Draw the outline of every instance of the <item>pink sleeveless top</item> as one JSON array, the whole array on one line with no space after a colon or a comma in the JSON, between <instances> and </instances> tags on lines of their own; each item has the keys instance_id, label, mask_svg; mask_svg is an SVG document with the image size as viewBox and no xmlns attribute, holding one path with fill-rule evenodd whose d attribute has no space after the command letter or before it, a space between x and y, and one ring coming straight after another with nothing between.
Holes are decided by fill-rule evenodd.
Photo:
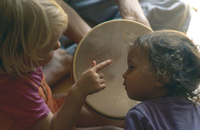
<instances>
[{"instance_id":1,"label":"pink sleeveless top","mask_svg":"<svg viewBox=\"0 0 200 130\"><path fill-rule=\"evenodd\" d=\"M9 76L0 74L0 108L0 128L3 130L26 130L26 129L30 130L29 126L31 126L39 120L44 118L48 115L50 111L54 113L60 108L63 103L65 99L66 98L57 99L53 99L51 89L45 81L45 77L42 71L42 67L38 67L40 68L37 68L37 72L31 72L29 77L27 77L23 79L13 79ZM72 129L75 130L75 127Z\"/></svg>"}]
</instances>

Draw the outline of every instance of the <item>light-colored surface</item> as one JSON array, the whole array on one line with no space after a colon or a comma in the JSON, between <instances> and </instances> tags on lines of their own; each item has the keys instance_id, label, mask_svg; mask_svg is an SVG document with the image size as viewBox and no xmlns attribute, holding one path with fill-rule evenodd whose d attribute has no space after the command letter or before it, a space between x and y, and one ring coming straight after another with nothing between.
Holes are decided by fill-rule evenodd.
<instances>
[{"instance_id":1,"label":"light-colored surface","mask_svg":"<svg viewBox=\"0 0 200 130\"><path fill-rule=\"evenodd\" d=\"M78 78L90 65L94 59L98 63L99 63L105 60L110 59L112 60L112 64L105 68L98 73L104 73L107 87L102 91L88 96L86 102L90 107L99 113L112 118L122 119L125 118L126 114L130 108L139 103L130 99L129 99L124 88L122 74L126 71L127 67L127 57L128 51L131 45L125 41L133 42L139 37L152 31L152 30L141 24L128 20L114 20L107 22L103 23L93 28L81 41L75 53L73 63L73 71L75 82Z\"/></svg>"},{"instance_id":2,"label":"light-colored surface","mask_svg":"<svg viewBox=\"0 0 200 130\"><path fill-rule=\"evenodd\" d=\"M192 10L192 16L190 24L188 30L187 34L189 38L193 40L195 44L200 46L200 39L199 32L198 32L200 29L200 4L199 6L199 10L198 8L197 12L194 10Z\"/></svg>"}]
</instances>

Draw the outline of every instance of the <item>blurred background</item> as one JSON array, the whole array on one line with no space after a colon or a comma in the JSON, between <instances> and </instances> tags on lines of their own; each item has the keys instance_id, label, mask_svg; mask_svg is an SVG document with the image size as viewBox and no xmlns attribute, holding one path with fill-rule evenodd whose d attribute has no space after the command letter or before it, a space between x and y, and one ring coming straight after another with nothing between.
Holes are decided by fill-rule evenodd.
<instances>
[{"instance_id":1,"label":"blurred background","mask_svg":"<svg viewBox=\"0 0 200 130\"><path fill-rule=\"evenodd\" d=\"M190 3L192 7L192 18L188 29L187 34L189 38L194 39L192 40L196 43L194 44L200 45L200 0L189 0Z\"/></svg>"}]
</instances>

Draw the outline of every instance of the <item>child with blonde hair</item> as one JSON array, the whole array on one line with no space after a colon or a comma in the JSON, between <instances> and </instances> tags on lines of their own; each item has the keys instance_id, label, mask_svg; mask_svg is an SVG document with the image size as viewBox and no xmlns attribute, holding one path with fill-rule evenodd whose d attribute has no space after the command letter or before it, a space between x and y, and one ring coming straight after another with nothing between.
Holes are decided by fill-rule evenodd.
<instances>
[{"instance_id":1,"label":"child with blonde hair","mask_svg":"<svg viewBox=\"0 0 200 130\"><path fill-rule=\"evenodd\" d=\"M129 52L128 57L128 70L123 74L124 80L124 85L127 92L128 98L142 102L140 103L129 110L126 117L124 126L125 130L200 130L200 107L197 102L198 96L198 91L196 91L199 86L200 80L200 56L199 51L190 39L184 34L180 32L171 30L162 30L158 31L152 32L141 37L135 42L133 44Z\"/></svg>"},{"instance_id":2,"label":"child with blonde hair","mask_svg":"<svg viewBox=\"0 0 200 130\"><path fill-rule=\"evenodd\" d=\"M49 130L69 130L74 129L87 95L100 91L106 87L103 74L102 73L98 74L98 71L102 69L111 63L111 59L98 64L94 60L88 70L83 73L78 80L70 89L65 99L59 100L52 98L51 90L46 83L42 68L42 66L48 63L52 58L55 50L56 50L60 47L59 38L67 26L68 20L67 14L63 10L56 1L52 0L1 0L0 3L0 105L0 129L3 130Z\"/></svg>"}]
</instances>

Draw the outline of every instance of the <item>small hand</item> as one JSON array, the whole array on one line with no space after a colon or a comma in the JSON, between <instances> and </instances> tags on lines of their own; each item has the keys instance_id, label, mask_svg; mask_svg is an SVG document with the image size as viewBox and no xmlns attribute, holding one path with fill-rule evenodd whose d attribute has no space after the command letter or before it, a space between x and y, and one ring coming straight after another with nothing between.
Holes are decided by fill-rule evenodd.
<instances>
[{"instance_id":1,"label":"small hand","mask_svg":"<svg viewBox=\"0 0 200 130\"><path fill-rule=\"evenodd\" d=\"M90 65L89 69L82 73L82 74L79 78L75 84L76 87L77 85L77 87L81 92L83 94L86 96L100 91L101 90L103 90L106 86L103 73L99 73L101 74L97 73L102 69L108 65L112 63L112 61L111 60L107 60L105 61L98 64L97 65L95 61L93 61L91 67Z\"/></svg>"}]
</instances>

